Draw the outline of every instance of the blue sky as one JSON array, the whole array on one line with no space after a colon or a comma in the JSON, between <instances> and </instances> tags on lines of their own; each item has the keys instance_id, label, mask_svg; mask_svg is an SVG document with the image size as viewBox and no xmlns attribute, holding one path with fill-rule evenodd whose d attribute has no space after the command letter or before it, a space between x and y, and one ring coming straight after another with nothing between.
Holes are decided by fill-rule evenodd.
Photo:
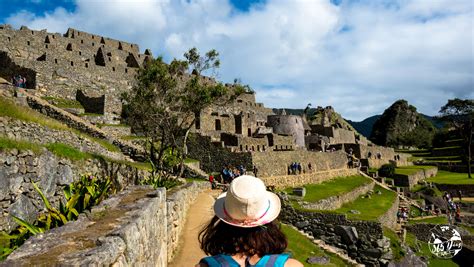
<instances>
[{"instance_id":1,"label":"blue sky","mask_svg":"<svg viewBox=\"0 0 474 267\"><path fill-rule=\"evenodd\" d=\"M180 58L185 51L194 46L203 52L213 48L219 50L222 63L218 78L226 82L239 78L257 91L257 100L269 107L303 108L310 102L314 107L331 105L346 118L357 120L380 113L397 99L406 99L424 113L432 116L451 98L474 98L473 0L382 0L378 1L360 0L261 0L257 1L245 0L100 0L0 0L0 23L9 23L18 28L23 24L31 28L63 33L70 27L139 44L141 49L149 48L157 55L163 55L165 59Z\"/></svg>"}]
</instances>

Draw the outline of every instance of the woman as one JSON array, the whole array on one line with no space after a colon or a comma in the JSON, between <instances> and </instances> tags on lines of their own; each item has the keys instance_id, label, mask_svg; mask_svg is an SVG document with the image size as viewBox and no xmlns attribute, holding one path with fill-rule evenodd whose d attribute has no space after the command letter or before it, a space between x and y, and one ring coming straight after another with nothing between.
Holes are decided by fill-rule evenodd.
<instances>
[{"instance_id":1,"label":"woman","mask_svg":"<svg viewBox=\"0 0 474 267\"><path fill-rule=\"evenodd\" d=\"M288 254L283 253L287 246L287 239L280 229L279 224L275 221L281 209L280 199L273 193L266 191L266 187L260 179L246 175L233 179L227 192L219 196L214 205L215 216L199 235L200 247L205 253L212 256L203 258L195 267L235 267L244 266L267 267L303 267L301 263L294 259L290 259Z\"/></svg>"}]
</instances>

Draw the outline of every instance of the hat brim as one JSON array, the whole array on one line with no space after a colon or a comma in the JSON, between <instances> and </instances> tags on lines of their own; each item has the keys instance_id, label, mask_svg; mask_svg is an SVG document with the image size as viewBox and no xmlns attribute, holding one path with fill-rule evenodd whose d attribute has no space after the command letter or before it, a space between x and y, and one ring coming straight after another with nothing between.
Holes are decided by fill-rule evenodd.
<instances>
[{"instance_id":1,"label":"hat brim","mask_svg":"<svg viewBox=\"0 0 474 267\"><path fill-rule=\"evenodd\" d=\"M214 211L216 216L226 223L238 227L246 228L250 228L264 225L275 220L278 216L281 210L281 202L279 197L275 194L271 192L265 191L266 197L269 200L270 206L267 212L262 217L257 220L253 221L241 222L233 220L226 215L224 209L224 205L227 192L223 193L224 194L219 195L214 204Z\"/></svg>"}]
</instances>

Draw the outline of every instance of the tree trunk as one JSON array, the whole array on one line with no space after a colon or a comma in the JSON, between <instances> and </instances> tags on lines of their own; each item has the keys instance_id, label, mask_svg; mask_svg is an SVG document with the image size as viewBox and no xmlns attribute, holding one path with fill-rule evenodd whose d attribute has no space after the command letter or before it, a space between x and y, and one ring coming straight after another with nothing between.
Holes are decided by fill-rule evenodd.
<instances>
[{"instance_id":1,"label":"tree trunk","mask_svg":"<svg viewBox=\"0 0 474 267\"><path fill-rule=\"evenodd\" d=\"M180 166L179 177L183 177L182 176L184 172L184 160L187 156L187 141L191 128L188 128L186 131L183 142L182 153L182 155L180 161ZM192 123L191 125L193 125Z\"/></svg>"}]
</instances>

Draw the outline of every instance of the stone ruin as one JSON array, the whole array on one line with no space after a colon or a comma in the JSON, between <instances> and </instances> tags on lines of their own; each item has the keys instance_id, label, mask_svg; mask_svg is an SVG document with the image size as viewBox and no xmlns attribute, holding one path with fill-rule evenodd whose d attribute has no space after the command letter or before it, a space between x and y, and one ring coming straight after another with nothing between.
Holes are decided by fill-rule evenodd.
<instances>
[{"instance_id":1,"label":"stone ruin","mask_svg":"<svg viewBox=\"0 0 474 267\"><path fill-rule=\"evenodd\" d=\"M13 29L10 25L0 25L0 77L10 81L14 75L21 75L27 79L26 88L36 90L37 95L41 96L67 99L79 101L84 108L85 112L98 114L103 116L102 123L119 123L121 111L120 93L132 89L135 73L144 62L152 57L150 50L146 49L144 54L140 54L138 45L112 39L69 28L65 34L50 33L45 30L35 31L23 26L18 30Z\"/></svg>"},{"instance_id":2,"label":"stone ruin","mask_svg":"<svg viewBox=\"0 0 474 267\"><path fill-rule=\"evenodd\" d=\"M137 45L69 28L65 34L50 33L45 30L35 31L23 26L18 30L14 29L9 25L0 25L0 78L12 81L12 77L19 74L27 79L26 88L31 89L38 96L74 100L83 106L82 117L96 124L119 124L122 108L120 94L132 89L137 71L146 61L153 58L152 53L147 48L142 55ZM240 96L232 103L222 106L212 106L202 111L198 116L193 130L202 136L209 137L210 144L219 146L232 153L263 153L271 151L324 151L331 147L344 150L349 146L360 146L358 156L367 159L367 149L374 155L378 152L375 146L368 148L367 139L351 129L345 121L338 121L336 114L332 107L318 107L317 112L320 116L308 122L305 116L288 115L284 112L276 114L262 104L256 102L255 93L248 92ZM393 159L393 150L383 149L388 158ZM212 78L202 77L207 82L215 82ZM259 166L255 156L251 164ZM205 160L198 155L197 160Z\"/></svg>"}]
</instances>

